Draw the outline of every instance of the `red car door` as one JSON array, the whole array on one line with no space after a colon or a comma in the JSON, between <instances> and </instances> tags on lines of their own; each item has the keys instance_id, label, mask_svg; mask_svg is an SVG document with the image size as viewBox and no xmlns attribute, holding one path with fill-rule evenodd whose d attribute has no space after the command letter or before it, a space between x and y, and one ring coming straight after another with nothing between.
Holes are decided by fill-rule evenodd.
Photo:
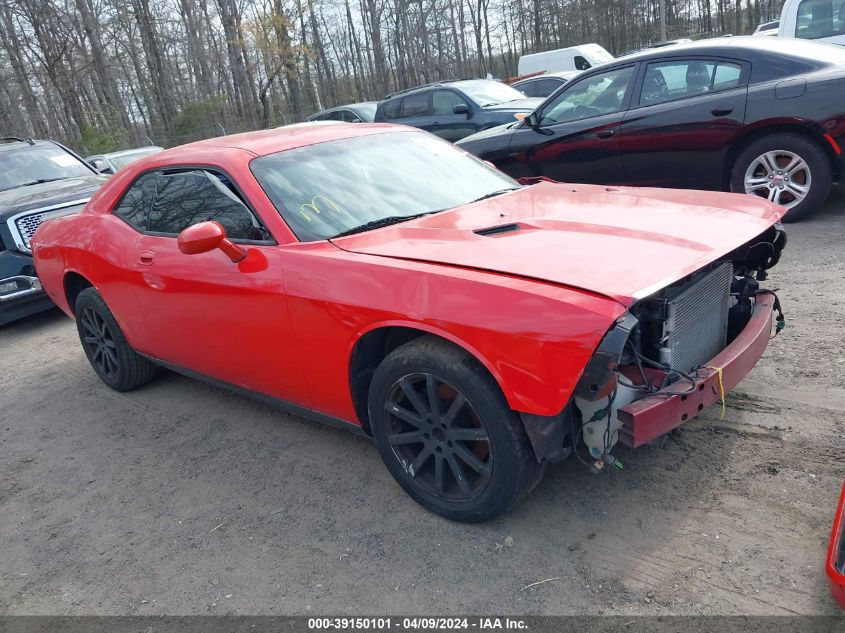
<instances>
[{"instance_id":1,"label":"red car door","mask_svg":"<svg viewBox=\"0 0 845 633\"><path fill-rule=\"evenodd\" d=\"M725 163L730 148L742 135L746 108L748 67L741 62L727 60L686 58L655 61L648 64L644 70L642 84L623 120L621 135L621 150L623 163L628 182L635 185L679 187L701 189L722 189L724 185Z\"/></svg>"},{"instance_id":2,"label":"red car door","mask_svg":"<svg viewBox=\"0 0 845 633\"><path fill-rule=\"evenodd\" d=\"M146 228L127 255L128 266L136 272L134 291L146 324L136 344L140 351L184 369L195 371L219 380L302 405L308 405L308 392L297 354L285 298L283 277L278 249L253 212L244 203L225 175L202 170L181 170L156 175L154 195L147 214ZM227 236L247 250L247 258L236 265L219 250L193 255L182 254L177 245L177 235L184 228L205 220L216 220L226 228Z\"/></svg>"}]
</instances>

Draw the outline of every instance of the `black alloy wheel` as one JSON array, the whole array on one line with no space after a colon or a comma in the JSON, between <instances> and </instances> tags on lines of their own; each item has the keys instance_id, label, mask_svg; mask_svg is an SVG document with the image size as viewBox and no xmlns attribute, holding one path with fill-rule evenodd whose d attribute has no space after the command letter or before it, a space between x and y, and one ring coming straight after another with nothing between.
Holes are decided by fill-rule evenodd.
<instances>
[{"instance_id":1,"label":"black alloy wheel","mask_svg":"<svg viewBox=\"0 0 845 633\"><path fill-rule=\"evenodd\" d=\"M150 381L157 374L157 368L151 361L135 352L127 341L117 321L102 297L95 288L89 287L81 291L76 299L74 309L79 337L86 355L94 371L106 385L118 391L127 391Z\"/></svg>"},{"instance_id":2,"label":"black alloy wheel","mask_svg":"<svg viewBox=\"0 0 845 633\"><path fill-rule=\"evenodd\" d=\"M520 418L509 406L499 386L486 369L467 352L437 337L424 335L396 348L385 357L373 374L368 397L369 426L380 454L391 474L405 491L422 506L448 519L470 522L489 520L508 510L525 498L541 479L547 463L537 460Z\"/></svg>"},{"instance_id":3,"label":"black alloy wheel","mask_svg":"<svg viewBox=\"0 0 845 633\"><path fill-rule=\"evenodd\" d=\"M82 338L83 345L87 348L87 354L97 373L113 379L119 370L119 360L117 356L116 345L114 338L107 322L97 313L93 307L85 307L80 315L80 322L85 333Z\"/></svg>"},{"instance_id":4,"label":"black alloy wheel","mask_svg":"<svg viewBox=\"0 0 845 633\"><path fill-rule=\"evenodd\" d=\"M414 484L427 493L441 496L445 499L463 501L476 498L490 482L493 469L493 456L488 433L468 399L448 382L429 373L419 373L402 377L395 383L385 404L388 428L387 440L398 460L404 465Z\"/></svg>"}]
</instances>

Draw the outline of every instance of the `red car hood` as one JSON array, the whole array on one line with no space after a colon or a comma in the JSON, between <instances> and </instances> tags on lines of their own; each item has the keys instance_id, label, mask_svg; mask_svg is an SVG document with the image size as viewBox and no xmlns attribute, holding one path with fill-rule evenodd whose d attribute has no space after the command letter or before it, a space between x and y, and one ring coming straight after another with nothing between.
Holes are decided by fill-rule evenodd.
<instances>
[{"instance_id":1,"label":"red car hood","mask_svg":"<svg viewBox=\"0 0 845 633\"><path fill-rule=\"evenodd\" d=\"M483 201L389 227L334 240L336 246L352 252L458 266L535 279L580 288L615 299L626 306L683 277L749 241L779 220L784 208L747 195L695 191L558 184L544 182ZM517 223L519 230L482 235L477 230Z\"/></svg>"}]
</instances>

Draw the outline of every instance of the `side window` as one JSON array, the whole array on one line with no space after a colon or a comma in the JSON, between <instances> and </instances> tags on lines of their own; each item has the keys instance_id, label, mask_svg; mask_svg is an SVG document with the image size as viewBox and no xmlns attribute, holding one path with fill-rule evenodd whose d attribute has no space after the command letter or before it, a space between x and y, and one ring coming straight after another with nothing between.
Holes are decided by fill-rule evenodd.
<instances>
[{"instance_id":1,"label":"side window","mask_svg":"<svg viewBox=\"0 0 845 633\"><path fill-rule=\"evenodd\" d=\"M845 4L836 0L804 0L798 5L795 37L805 39L816 39L830 37L845 34Z\"/></svg>"},{"instance_id":2,"label":"side window","mask_svg":"<svg viewBox=\"0 0 845 633\"><path fill-rule=\"evenodd\" d=\"M723 90L739 86L742 67L736 64L706 60L681 60L649 64L645 72L639 103L644 106L671 101L718 90Z\"/></svg>"},{"instance_id":3,"label":"side window","mask_svg":"<svg viewBox=\"0 0 845 633\"><path fill-rule=\"evenodd\" d=\"M592 67L590 63L582 56L575 56L574 59L575 68L581 71L586 70Z\"/></svg>"},{"instance_id":4,"label":"side window","mask_svg":"<svg viewBox=\"0 0 845 633\"><path fill-rule=\"evenodd\" d=\"M454 106L462 104L466 104L466 101L458 94L449 90L438 90L433 92L432 99L432 111L434 115L450 115L454 114Z\"/></svg>"},{"instance_id":5,"label":"side window","mask_svg":"<svg viewBox=\"0 0 845 633\"><path fill-rule=\"evenodd\" d=\"M360 122L360 119L352 112L348 110L339 111L339 120L346 122Z\"/></svg>"},{"instance_id":6,"label":"side window","mask_svg":"<svg viewBox=\"0 0 845 633\"><path fill-rule=\"evenodd\" d=\"M714 75L713 90L716 91L728 89L736 87L740 85L740 80L742 67L738 64L723 62L719 62Z\"/></svg>"},{"instance_id":7,"label":"side window","mask_svg":"<svg viewBox=\"0 0 845 633\"><path fill-rule=\"evenodd\" d=\"M631 86L634 70L632 66L597 74L574 83L555 97L543 110L541 114L540 125L547 125L568 122L620 111L623 107L625 96Z\"/></svg>"},{"instance_id":8,"label":"side window","mask_svg":"<svg viewBox=\"0 0 845 633\"><path fill-rule=\"evenodd\" d=\"M261 240L266 238L263 229L250 211L231 188L224 182L223 178L206 171L187 171L162 175L156 184L155 199L149 214L148 231L172 235L176 235L187 227L204 221L213 220L219 222L225 229L228 237L232 239Z\"/></svg>"},{"instance_id":9,"label":"side window","mask_svg":"<svg viewBox=\"0 0 845 633\"><path fill-rule=\"evenodd\" d=\"M534 97L538 96L537 93L538 84L541 82L535 81L527 81L514 87L521 92L527 97Z\"/></svg>"},{"instance_id":10,"label":"side window","mask_svg":"<svg viewBox=\"0 0 845 633\"><path fill-rule=\"evenodd\" d=\"M556 90L565 82L553 79L545 79L534 83L537 87L533 96L541 97L545 98L552 94Z\"/></svg>"},{"instance_id":11,"label":"side window","mask_svg":"<svg viewBox=\"0 0 845 633\"><path fill-rule=\"evenodd\" d=\"M410 95L403 98L402 115L403 118L426 116L429 112L429 91L416 94Z\"/></svg>"},{"instance_id":12,"label":"side window","mask_svg":"<svg viewBox=\"0 0 845 633\"><path fill-rule=\"evenodd\" d=\"M397 98L392 100L385 103L383 107L383 113L385 120L396 119L400 117L401 113L401 98Z\"/></svg>"},{"instance_id":13,"label":"side window","mask_svg":"<svg viewBox=\"0 0 845 633\"><path fill-rule=\"evenodd\" d=\"M113 213L138 231L142 232L146 230L147 213L153 197L158 172L151 172L143 175L133 183L126 192Z\"/></svg>"}]
</instances>

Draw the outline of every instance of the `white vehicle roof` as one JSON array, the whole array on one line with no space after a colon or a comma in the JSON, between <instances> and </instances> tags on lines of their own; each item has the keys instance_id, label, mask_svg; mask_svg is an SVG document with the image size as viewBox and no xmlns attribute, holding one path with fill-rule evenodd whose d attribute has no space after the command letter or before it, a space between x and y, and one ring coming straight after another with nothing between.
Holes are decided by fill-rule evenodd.
<instances>
[{"instance_id":1,"label":"white vehicle roof","mask_svg":"<svg viewBox=\"0 0 845 633\"><path fill-rule=\"evenodd\" d=\"M520 57L518 65L518 75L541 71L552 72L582 70L613 60L613 56L598 44L592 43L582 45L535 53ZM582 58L589 65L578 68L584 63L580 59L576 61L576 57Z\"/></svg>"}]
</instances>

